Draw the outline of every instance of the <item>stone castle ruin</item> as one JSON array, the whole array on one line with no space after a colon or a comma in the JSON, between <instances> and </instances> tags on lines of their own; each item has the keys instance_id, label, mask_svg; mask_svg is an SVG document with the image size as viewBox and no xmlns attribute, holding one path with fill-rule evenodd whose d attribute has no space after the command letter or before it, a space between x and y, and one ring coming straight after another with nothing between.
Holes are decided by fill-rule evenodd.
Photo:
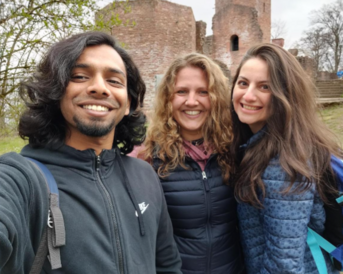
<instances>
[{"instance_id":1,"label":"stone castle ruin","mask_svg":"<svg viewBox=\"0 0 343 274\"><path fill-rule=\"evenodd\" d=\"M206 37L206 22L195 20L192 8L163 0L130 0L131 12L127 13L122 12L119 16L124 22L129 19L135 21L135 26L131 27L122 25L113 27L110 33L118 40L124 43L125 47L139 68L147 87L147 92L145 102L145 109L151 109L156 89L156 83L174 59L181 55L193 52L203 53L218 62L229 78L235 71L241 59L247 50L254 44L262 42L270 42L271 30L271 0L215 0L215 14L212 20L213 35ZM111 3L102 10L111 9Z\"/></svg>"}]
</instances>

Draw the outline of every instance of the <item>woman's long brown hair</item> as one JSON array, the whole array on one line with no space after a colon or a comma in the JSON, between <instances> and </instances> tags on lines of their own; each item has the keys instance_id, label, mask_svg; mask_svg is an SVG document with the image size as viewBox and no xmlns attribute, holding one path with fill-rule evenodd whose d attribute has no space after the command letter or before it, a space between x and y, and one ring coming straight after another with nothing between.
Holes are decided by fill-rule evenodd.
<instances>
[{"instance_id":1,"label":"woman's long brown hair","mask_svg":"<svg viewBox=\"0 0 343 274\"><path fill-rule=\"evenodd\" d=\"M257 142L248 148L242 160L240 159L239 146L246 143L248 139L252 134L248 126L240 122L231 102L232 119L234 139L231 148L231 154L234 160L233 171L235 175L233 181L236 197L240 200L258 207L263 206L257 194L258 188L262 193L264 198L265 190L264 183L260 177L272 158L278 156L280 164L289 177L290 184L285 188L284 193L300 193L311 188L314 184L323 201L328 203L327 194L336 191L336 186L329 178L332 172L330 163L331 155L342 157L342 151L338 145L336 137L318 117L316 101L316 87L294 56L277 45L269 44L260 44L250 48L239 65L233 81L232 93L243 65L251 58L258 58L267 62L270 85L272 96L270 108L270 115L266 122L265 135ZM301 184L295 184L300 178Z\"/></svg>"}]
</instances>

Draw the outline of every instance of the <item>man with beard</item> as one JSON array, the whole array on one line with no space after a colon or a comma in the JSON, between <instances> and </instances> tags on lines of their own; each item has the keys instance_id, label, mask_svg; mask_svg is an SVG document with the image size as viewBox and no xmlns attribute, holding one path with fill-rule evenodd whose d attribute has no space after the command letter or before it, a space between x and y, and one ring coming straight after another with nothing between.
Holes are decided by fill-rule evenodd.
<instances>
[{"instance_id":1,"label":"man with beard","mask_svg":"<svg viewBox=\"0 0 343 274\"><path fill-rule=\"evenodd\" d=\"M180 273L180 259L173 237L172 229L160 183L151 167L143 161L126 156L136 145L140 145L145 137L145 116L139 109L144 100L145 86L137 68L127 53L117 45L111 36L98 32L90 32L76 35L53 45L30 80L21 85L21 94L28 107L19 121L19 134L30 141L19 154L13 152L0 156L0 273L40 273L40 265L44 265L41 273L130 273ZM49 225L55 233L47 257L37 254L44 243L39 247L45 233L49 200L45 181L39 169L28 158L32 158L44 164L51 172L57 183L59 194L59 207L63 215L65 228L61 227L60 217L54 210Z\"/></svg>"}]
</instances>

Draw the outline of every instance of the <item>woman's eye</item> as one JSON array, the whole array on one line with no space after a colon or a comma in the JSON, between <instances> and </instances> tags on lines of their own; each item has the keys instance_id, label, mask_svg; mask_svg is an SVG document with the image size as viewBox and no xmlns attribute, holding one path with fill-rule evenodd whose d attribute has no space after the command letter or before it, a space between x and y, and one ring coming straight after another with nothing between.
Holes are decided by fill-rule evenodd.
<instances>
[{"instance_id":1,"label":"woman's eye","mask_svg":"<svg viewBox=\"0 0 343 274\"><path fill-rule=\"evenodd\" d=\"M183 90L179 90L175 92L178 94L185 94L187 92Z\"/></svg>"},{"instance_id":2,"label":"woman's eye","mask_svg":"<svg viewBox=\"0 0 343 274\"><path fill-rule=\"evenodd\" d=\"M238 81L237 85L242 86L247 86L248 85L246 81Z\"/></svg>"},{"instance_id":3,"label":"woman's eye","mask_svg":"<svg viewBox=\"0 0 343 274\"><path fill-rule=\"evenodd\" d=\"M267 85L263 85L262 84L261 89L265 90L269 90L269 86Z\"/></svg>"},{"instance_id":4,"label":"woman's eye","mask_svg":"<svg viewBox=\"0 0 343 274\"><path fill-rule=\"evenodd\" d=\"M208 95L208 91L203 90L205 91L200 91L200 94L203 95Z\"/></svg>"}]
</instances>

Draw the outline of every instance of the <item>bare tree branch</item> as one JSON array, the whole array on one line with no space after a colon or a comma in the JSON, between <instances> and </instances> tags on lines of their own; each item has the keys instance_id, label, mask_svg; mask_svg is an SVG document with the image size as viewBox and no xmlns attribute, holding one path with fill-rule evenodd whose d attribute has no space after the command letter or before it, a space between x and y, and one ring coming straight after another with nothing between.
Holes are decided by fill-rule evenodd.
<instances>
[{"instance_id":1,"label":"bare tree branch","mask_svg":"<svg viewBox=\"0 0 343 274\"><path fill-rule=\"evenodd\" d=\"M286 23L285 21L279 19L272 21L271 30L271 37L272 39L283 38L287 34Z\"/></svg>"}]
</instances>

